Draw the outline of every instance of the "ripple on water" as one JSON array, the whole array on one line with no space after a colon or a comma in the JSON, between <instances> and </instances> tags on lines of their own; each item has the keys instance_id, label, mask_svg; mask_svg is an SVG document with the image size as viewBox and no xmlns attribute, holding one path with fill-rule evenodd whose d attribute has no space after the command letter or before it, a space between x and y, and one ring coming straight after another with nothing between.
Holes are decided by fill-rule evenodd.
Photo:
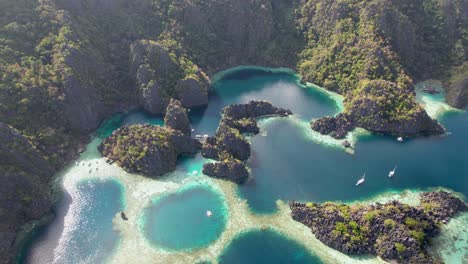
<instances>
[{"instance_id":1,"label":"ripple on water","mask_svg":"<svg viewBox=\"0 0 468 264\"><path fill-rule=\"evenodd\" d=\"M219 264L240 263L246 264L250 263L254 264L267 263L271 264L278 263L288 263L315 264L322 263L319 258L313 255L303 246L295 241L288 238L273 230L255 230L237 236L225 250L219 258Z\"/></svg>"},{"instance_id":2,"label":"ripple on water","mask_svg":"<svg viewBox=\"0 0 468 264\"><path fill-rule=\"evenodd\" d=\"M125 205L123 198L124 190L120 183L115 180L103 180L93 179L80 181L72 186L67 186L66 201L61 204L64 208L58 208L59 211L64 211L68 206L68 211L65 216L58 216L51 225L44 230L40 230L41 234L36 234L36 241L32 243L31 249L26 253L26 257L19 261L30 263L103 263L117 247L119 240L119 236L113 229L112 220L116 214L124 209ZM55 235L58 236L53 240L54 232L48 232L48 230L64 230Z\"/></svg>"},{"instance_id":3,"label":"ripple on water","mask_svg":"<svg viewBox=\"0 0 468 264\"><path fill-rule=\"evenodd\" d=\"M225 229L227 218L227 210L224 202L221 196L208 186L193 185L185 188L179 191L155 198L143 211L141 222L141 230L144 234L146 238L152 245L169 250L178 250L187 251L204 247L216 240ZM207 213L208 210L212 212L212 216L208 218Z\"/></svg>"}]
</instances>

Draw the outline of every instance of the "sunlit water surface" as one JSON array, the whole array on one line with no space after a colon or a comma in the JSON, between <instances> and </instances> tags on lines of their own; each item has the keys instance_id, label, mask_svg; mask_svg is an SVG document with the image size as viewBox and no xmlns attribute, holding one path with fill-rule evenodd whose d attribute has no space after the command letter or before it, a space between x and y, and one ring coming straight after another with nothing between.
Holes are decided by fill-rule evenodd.
<instances>
[{"instance_id":1,"label":"sunlit water surface","mask_svg":"<svg viewBox=\"0 0 468 264\"><path fill-rule=\"evenodd\" d=\"M57 184L65 193L55 208L57 216L49 226L41 228L29 240L18 262L31 263L148 263L190 263L201 261L228 263L380 263L376 258L351 258L326 247L315 239L306 228L289 219L287 205L279 206L277 200L324 201L356 201L397 198L403 190L419 191L437 187L447 188L468 195L468 115L461 111L453 111L443 103L443 96L418 94L418 99L449 131L448 135L408 140L401 143L390 137L371 135L358 130L348 138L355 146L354 155L345 152L340 142L311 131L308 124L311 119L336 114L342 109L342 98L312 85L302 86L292 71L242 67L224 72L216 77L209 105L206 109L192 109L190 113L194 134L214 134L220 119L220 109L232 103L245 103L251 100L267 100L280 107L291 109L294 115L287 118L269 118L260 120L261 133L251 138L252 155L248 162L253 177L241 186L206 177L201 172L205 160L199 155L181 158L176 171L156 180L126 173L115 165L108 165L96 150L100 140L122 125L140 123L163 124L162 119L137 110L117 115L103 123L87 150L81 157L58 175ZM447 225L443 234L435 241L434 254L442 256L447 263L463 263L468 253L468 231L465 213ZM363 173L367 174L365 185L356 187L355 183ZM122 220L119 213L124 210L129 214L128 223ZM396 177L388 178L387 173L397 165ZM215 218L207 218L206 210L211 210ZM199 184L197 188L189 189L194 184Z\"/></svg>"}]
</instances>

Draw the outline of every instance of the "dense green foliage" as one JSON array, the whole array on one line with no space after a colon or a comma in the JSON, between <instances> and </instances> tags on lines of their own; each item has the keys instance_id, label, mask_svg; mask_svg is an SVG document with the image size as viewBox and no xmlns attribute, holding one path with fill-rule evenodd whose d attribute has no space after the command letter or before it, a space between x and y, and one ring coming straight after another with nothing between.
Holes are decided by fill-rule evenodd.
<instances>
[{"instance_id":1,"label":"dense green foliage","mask_svg":"<svg viewBox=\"0 0 468 264\"><path fill-rule=\"evenodd\" d=\"M171 59L177 66L174 71L156 74L157 65L146 62L164 86L167 97L174 97L179 92L175 80L207 78L203 72L210 74L234 66L250 64L296 68L305 79L346 95L346 111L359 113L364 102L374 102L381 119L408 123L413 114L421 111L414 99L411 88L413 79L442 76L451 66L450 83L466 78L466 66L459 66L467 59L468 25L462 0L363 0L189 0L86 0L0 0L0 121L13 127L28 139L41 156L57 169L70 159L92 130L96 129L100 121L112 114L139 105L137 86L130 70L130 45L140 40L157 43L169 52ZM125 153L131 159L138 159L146 150L129 147ZM235 121L235 126L255 128L253 120L244 119ZM16 164L0 162L0 171L16 172ZM357 120L364 124L374 122L375 113L370 113ZM353 241L361 239L357 232L364 231L351 225ZM366 218L372 222L376 217L370 213ZM422 239L416 229L413 236ZM233 131L233 139L241 138Z\"/></svg>"},{"instance_id":2,"label":"dense green foliage","mask_svg":"<svg viewBox=\"0 0 468 264\"><path fill-rule=\"evenodd\" d=\"M128 71L129 47L131 42L143 36L156 36L161 29L160 23L152 4L145 0L122 3L119 8L104 10L90 3L74 10L67 1L47 1L24 0L16 1L0 0L0 118L5 122L20 130L32 140L50 161L57 165L62 164L69 151L76 148L79 137L83 136L82 131L71 129L69 117L64 113L69 100L65 85L66 77L72 75L84 84L93 87L99 100L111 108L116 105L126 104L133 95ZM69 59L70 54L93 58L92 62L98 65L79 65L84 62ZM95 73L96 67L104 70Z\"/></svg>"},{"instance_id":3,"label":"dense green foliage","mask_svg":"<svg viewBox=\"0 0 468 264\"><path fill-rule=\"evenodd\" d=\"M58 21L54 20L50 10L43 6L39 6L37 1L26 0L16 1L6 1L1 1L0 42L0 118L5 122L22 131L34 141L47 145L66 145L67 140L55 137L64 130L59 124L64 123L62 116L56 113L60 110L64 100L60 85L64 78L59 69L60 65L52 62L53 53L59 53L59 48L67 43L69 31L68 27L61 27Z\"/></svg>"},{"instance_id":4,"label":"dense green foliage","mask_svg":"<svg viewBox=\"0 0 468 264\"><path fill-rule=\"evenodd\" d=\"M367 86L368 80L381 80L395 83L386 89L387 102L378 102L383 108L382 118L390 120L399 119L411 119L412 112L420 111L413 96L408 96L413 80L443 77L451 65L461 64L466 59L467 23L463 8L462 1L428 0L407 1L369 0L364 1L358 0L301 0L296 15L296 22L309 44L301 54L301 60L298 66L299 71L305 79L345 95L350 101L363 96L369 96L362 88ZM346 111L352 111L353 104L347 104ZM374 118L372 113L363 118Z\"/></svg>"},{"instance_id":5,"label":"dense green foliage","mask_svg":"<svg viewBox=\"0 0 468 264\"><path fill-rule=\"evenodd\" d=\"M359 110L365 109L379 115L380 118L391 121L405 121L405 117L409 119L407 121L419 111L423 111L421 107L415 103L415 95L391 82L379 80L376 81L362 80L354 90L348 94L352 95L345 101L345 106L349 113L357 117L361 125L371 126L370 123L378 121L374 116ZM357 114L353 113L359 111Z\"/></svg>"},{"instance_id":6,"label":"dense green foliage","mask_svg":"<svg viewBox=\"0 0 468 264\"><path fill-rule=\"evenodd\" d=\"M20 0L16 1L0 0L0 67L1 71L0 90L0 118L29 137L54 164L62 164L65 150L76 148L76 137L84 134L69 124L71 117L63 113L70 99L64 83L70 75L78 79L82 85L92 87L95 99L107 107L103 111L112 112L136 101L132 78L129 73L129 46L139 39L155 40L164 47L179 66L179 70L172 73L182 78L199 78L197 64L209 73L240 64L253 64L297 67L305 79L341 93L362 91L362 80L384 80L392 82L401 90L408 90L414 78L439 75L451 65L459 64L466 59L467 23L463 18L461 1L430 0L404 1L368 0L364 1L350 0L301 0L293 3L283 0L266 0L224 1L202 0L190 1L148 0L126 1L116 0L103 2L95 1L78 2L65 0ZM385 105L385 116L398 119L402 112L415 107L412 97ZM94 64L86 68L69 59L70 53L82 57L85 67L88 60ZM401 99L397 91L390 93ZM173 79L166 76L158 76L163 79Z\"/></svg>"},{"instance_id":7,"label":"dense green foliage","mask_svg":"<svg viewBox=\"0 0 468 264\"><path fill-rule=\"evenodd\" d=\"M380 79L395 82L399 86L406 88L411 82L408 74L418 79L429 76L434 77L438 76L454 63L461 63L464 59L465 50L461 40L467 37L460 11L461 3L457 1L438 1L434 0L402 1L370 0L363 1L353 0L341 0L337 1L321 0L302 0L297 15L297 21L298 25L308 41L308 46L301 54L302 60L298 68L305 78L313 81L327 88L343 93L357 86L358 82L363 79L376 80Z\"/></svg>"},{"instance_id":8,"label":"dense green foliage","mask_svg":"<svg viewBox=\"0 0 468 264\"><path fill-rule=\"evenodd\" d=\"M133 164L137 164L139 160L147 156L152 149L167 149L174 153L176 152L169 139L172 131L159 126L132 125L134 126L125 127L115 131L111 137L104 141L101 147L105 155L113 160L117 161L118 164L122 166L123 163Z\"/></svg>"}]
</instances>

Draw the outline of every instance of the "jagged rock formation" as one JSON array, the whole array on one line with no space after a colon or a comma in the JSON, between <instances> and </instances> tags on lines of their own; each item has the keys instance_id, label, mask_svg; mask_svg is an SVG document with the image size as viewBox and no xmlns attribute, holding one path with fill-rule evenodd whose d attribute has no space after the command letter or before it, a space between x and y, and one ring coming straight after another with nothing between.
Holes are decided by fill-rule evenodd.
<instances>
[{"instance_id":1,"label":"jagged rock formation","mask_svg":"<svg viewBox=\"0 0 468 264\"><path fill-rule=\"evenodd\" d=\"M154 113L162 114L171 97L179 99L185 108L207 104L207 79L198 65L210 74L237 65L285 66L295 68L308 80L345 95L358 112L362 110L358 106L354 91L364 79L391 81L411 93L411 77L418 79L437 76L450 66L461 65L467 56L464 33L467 23L468 6L465 1L422 0L408 1L375 0L371 1L317 0L288 1L284 0L209 0L205 1L91 0L25 0L0 2L0 73L0 120L14 127L31 142L55 170L59 169L76 154L78 149L88 140L88 135L107 116L140 104ZM377 130L413 131L413 127L405 127L416 119L417 126L431 131L435 125L413 107L410 117L397 122L384 118L382 128L361 118L355 125ZM466 101L466 82L448 81L450 87L447 97L452 106L462 107ZM251 117L237 120L225 120L227 125L241 132L258 133L258 128ZM161 57L147 57L149 51L160 51L164 63L152 65ZM396 103L387 107L396 109L407 102L398 97ZM140 56L130 50L132 45L141 44ZM162 70L170 75L161 74L155 70ZM176 71L167 71L173 64ZM375 117L375 113L369 113L369 117ZM153 39L159 42L143 40Z\"/></svg>"},{"instance_id":2,"label":"jagged rock formation","mask_svg":"<svg viewBox=\"0 0 468 264\"><path fill-rule=\"evenodd\" d=\"M339 115L335 117L327 117L316 120L311 123L311 128L323 134L329 134L333 137L337 138L341 138L345 137L347 133L355 127L361 127L373 132L386 134L407 136L432 135L444 134L445 130L438 122L430 118L421 106L416 103L414 93L406 89L400 88L391 82L379 80L373 81L362 81L356 91L360 96L355 96L345 100L345 113Z\"/></svg>"},{"instance_id":3,"label":"jagged rock formation","mask_svg":"<svg viewBox=\"0 0 468 264\"><path fill-rule=\"evenodd\" d=\"M1 263L8 262L12 256L16 237L16 233L23 225L32 220L37 220L50 210L51 204L48 181L53 171L53 169L38 150L25 138L15 129L0 122L0 217L1 221L0 230L0 256L2 256Z\"/></svg>"},{"instance_id":4,"label":"jagged rock formation","mask_svg":"<svg viewBox=\"0 0 468 264\"><path fill-rule=\"evenodd\" d=\"M222 117L216 133L216 137L208 137L203 144L202 153L204 157L221 161L216 163L211 163L205 164L203 169L204 173L210 176L227 179L239 183L246 179L250 175L243 162L250 157L250 144L243 138L242 133L251 133L256 134L260 132L255 118L267 116L287 116L293 114L290 110L274 107L271 103L264 101L251 101L246 104L233 104L226 107L222 110Z\"/></svg>"},{"instance_id":5,"label":"jagged rock formation","mask_svg":"<svg viewBox=\"0 0 468 264\"><path fill-rule=\"evenodd\" d=\"M414 2L382 0L364 1L353 1L305 0L300 2L302 7L296 14L296 21L310 45L302 54L298 68L304 79L344 95L347 101L344 112L353 124L379 133L416 135L423 134L440 134L444 132L442 128L428 117L424 110L416 103L413 86L413 79L419 80L442 75L447 69L446 65L458 65L466 59L466 52L460 40L467 22L463 15L464 5L455 1L426 1L419 0ZM432 41L435 36L446 41ZM338 130L335 134L341 137L343 133ZM334 122L333 119L328 119L326 123Z\"/></svg>"},{"instance_id":6,"label":"jagged rock formation","mask_svg":"<svg viewBox=\"0 0 468 264\"><path fill-rule=\"evenodd\" d=\"M167 172L175 170L176 166L177 157L182 154L194 154L200 149L201 145L197 140L193 139L177 130L166 127L155 126L151 125L134 125L123 127L113 132L111 136L105 139L99 147L99 151L106 157L114 161L126 171L132 173L140 173L144 175L153 177L162 175Z\"/></svg>"},{"instance_id":7,"label":"jagged rock formation","mask_svg":"<svg viewBox=\"0 0 468 264\"><path fill-rule=\"evenodd\" d=\"M227 160L229 161L224 161L213 163L208 163L203 166L203 173L206 175L217 178L228 179L232 181L237 183L241 183L247 179L250 174L246 168L244 163L237 160Z\"/></svg>"},{"instance_id":8,"label":"jagged rock formation","mask_svg":"<svg viewBox=\"0 0 468 264\"><path fill-rule=\"evenodd\" d=\"M340 139L346 137L347 133L355 127L351 120L344 114L340 114L335 117L326 117L320 118L310 123L312 129L322 134L332 136L333 138Z\"/></svg>"},{"instance_id":9,"label":"jagged rock formation","mask_svg":"<svg viewBox=\"0 0 468 264\"><path fill-rule=\"evenodd\" d=\"M325 244L346 254L376 254L386 260L394 260L400 263L439 263L427 253L426 249L430 242L431 237L435 236L440 229L439 225L447 221L458 212L468 209L465 203L451 194L443 191L420 194L421 205L413 207L394 201L385 204L359 205L353 205L337 204L329 202L324 204L310 203L305 204L294 202L290 202L291 214L293 219L302 223L310 228L316 237Z\"/></svg>"},{"instance_id":10,"label":"jagged rock formation","mask_svg":"<svg viewBox=\"0 0 468 264\"><path fill-rule=\"evenodd\" d=\"M201 2L187 1L180 3L174 11L172 28L176 28L180 35L181 42L192 51L194 58L205 69L211 74L222 70L240 65L286 66L293 67L297 61L297 54L302 44L302 40L295 30L290 15L294 6L289 1L249 0L230 1L226 0L211 0Z\"/></svg>"},{"instance_id":11,"label":"jagged rock formation","mask_svg":"<svg viewBox=\"0 0 468 264\"><path fill-rule=\"evenodd\" d=\"M131 75L135 78L138 89L140 101L144 109L154 114L159 114L163 113L167 106L171 97L180 99L184 107L202 106L208 104L208 91L209 81L205 74L195 65L183 55L164 47L160 44L156 42L148 40L139 40L131 45Z\"/></svg>"},{"instance_id":12,"label":"jagged rock formation","mask_svg":"<svg viewBox=\"0 0 468 264\"><path fill-rule=\"evenodd\" d=\"M175 130L179 130L184 134L190 136L191 132L191 128L189 118L186 109L182 107L180 101L173 99L171 99L169 104L166 110L164 121L164 125Z\"/></svg>"},{"instance_id":13,"label":"jagged rock formation","mask_svg":"<svg viewBox=\"0 0 468 264\"><path fill-rule=\"evenodd\" d=\"M468 64L466 61L464 64L458 67L454 67L451 71L450 76L445 82L445 86L447 89L447 102L454 107L461 108L465 108L468 104Z\"/></svg>"}]
</instances>

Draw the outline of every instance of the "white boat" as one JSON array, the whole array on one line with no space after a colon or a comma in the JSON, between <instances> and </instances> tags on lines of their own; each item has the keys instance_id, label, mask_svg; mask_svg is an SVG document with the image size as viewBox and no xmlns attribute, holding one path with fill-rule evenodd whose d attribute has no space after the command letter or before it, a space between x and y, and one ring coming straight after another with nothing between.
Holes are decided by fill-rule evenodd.
<instances>
[{"instance_id":1,"label":"white boat","mask_svg":"<svg viewBox=\"0 0 468 264\"><path fill-rule=\"evenodd\" d=\"M388 177L393 177L395 174L397 167L396 165L393 170L389 171Z\"/></svg>"},{"instance_id":2,"label":"white boat","mask_svg":"<svg viewBox=\"0 0 468 264\"><path fill-rule=\"evenodd\" d=\"M211 211L209 210L206 211L206 216L209 217L211 217L213 215Z\"/></svg>"},{"instance_id":3,"label":"white boat","mask_svg":"<svg viewBox=\"0 0 468 264\"><path fill-rule=\"evenodd\" d=\"M208 138L210 136L208 134L204 134L203 136L204 138Z\"/></svg>"},{"instance_id":4,"label":"white boat","mask_svg":"<svg viewBox=\"0 0 468 264\"><path fill-rule=\"evenodd\" d=\"M192 175L197 175L198 173L197 169L196 171L195 169L193 172L192 170Z\"/></svg>"},{"instance_id":5,"label":"white boat","mask_svg":"<svg viewBox=\"0 0 468 264\"><path fill-rule=\"evenodd\" d=\"M366 174L364 173L365 174L361 177L363 178L361 178L357 181L356 186L360 185L364 183Z\"/></svg>"},{"instance_id":6,"label":"white boat","mask_svg":"<svg viewBox=\"0 0 468 264\"><path fill-rule=\"evenodd\" d=\"M199 134L194 137L198 138L202 138L202 135L199 135Z\"/></svg>"},{"instance_id":7,"label":"white boat","mask_svg":"<svg viewBox=\"0 0 468 264\"><path fill-rule=\"evenodd\" d=\"M403 142L403 136L402 138L401 136L397 138L398 143L399 142Z\"/></svg>"},{"instance_id":8,"label":"white boat","mask_svg":"<svg viewBox=\"0 0 468 264\"><path fill-rule=\"evenodd\" d=\"M77 162L74 164L77 166L80 164Z\"/></svg>"},{"instance_id":9,"label":"white boat","mask_svg":"<svg viewBox=\"0 0 468 264\"><path fill-rule=\"evenodd\" d=\"M192 132L194 132L196 130L192 128L191 131Z\"/></svg>"}]
</instances>

